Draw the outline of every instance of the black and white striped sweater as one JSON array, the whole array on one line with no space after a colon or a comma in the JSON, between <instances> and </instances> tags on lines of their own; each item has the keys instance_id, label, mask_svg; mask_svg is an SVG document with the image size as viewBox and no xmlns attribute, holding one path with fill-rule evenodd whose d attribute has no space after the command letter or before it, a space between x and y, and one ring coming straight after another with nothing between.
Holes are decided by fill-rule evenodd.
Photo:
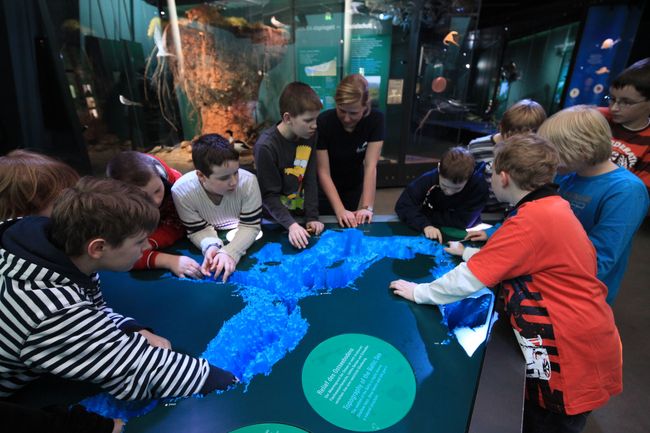
<instances>
[{"instance_id":1,"label":"black and white striped sweater","mask_svg":"<svg viewBox=\"0 0 650 433\"><path fill-rule=\"evenodd\" d=\"M119 399L139 399L189 395L209 392L216 388L224 388L232 382L232 375L209 364L206 360L151 346L143 336L135 331L144 329L132 319L113 312L103 300L97 273L90 277L80 272L64 253L51 244L47 236L49 219L40 217L30 217L0 223L0 397L9 395L43 373L49 373L65 378L96 383Z\"/></svg>"}]
</instances>

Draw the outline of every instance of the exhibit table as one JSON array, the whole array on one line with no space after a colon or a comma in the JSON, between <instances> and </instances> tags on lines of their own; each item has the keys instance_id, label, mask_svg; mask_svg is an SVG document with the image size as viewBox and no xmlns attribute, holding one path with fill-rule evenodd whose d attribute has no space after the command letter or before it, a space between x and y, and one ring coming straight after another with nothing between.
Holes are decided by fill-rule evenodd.
<instances>
[{"instance_id":1,"label":"exhibit table","mask_svg":"<svg viewBox=\"0 0 650 433\"><path fill-rule=\"evenodd\" d=\"M325 290L303 298L293 307L301 322L306 322L304 336L279 359L271 361L268 375L257 374L235 388L219 394L160 403L146 415L132 419L127 424L127 432L209 432L330 433L379 430L391 433L520 432L524 383L524 364L509 326L503 318L496 322L489 344L482 344L470 357L449 333L436 306L414 304L392 294L388 287L390 281L400 278L421 282L430 280L430 269L436 266L434 257L421 254L407 260L386 257L380 255L347 287ZM129 273L102 272L102 289L109 305L116 311L132 317L170 340L175 350L200 356L226 323L247 307L235 284L179 279L164 271L138 271ZM98 391L92 385L68 384L54 396L55 388L60 388L61 381L50 379L32 385L17 394L15 400L35 404L47 404L55 401L70 403ZM237 268L242 276L256 268L255 254L268 243L279 243L284 258L303 253L288 245L286 232L274 224L263 227L263 237L252 246ZM376 222L359 228L365 237L414 236L418 235L398 222ZM200 259L200 251L182 241L174 251ZM255 330L265 329L264 315L257 317ZM325 266L338 266L348 258L342 257ZM296 279L306 270L295 269ZM314 237L311 249L321 240ZM329 224L327 230L338 230Z\"/></svg>"}]
</instances>

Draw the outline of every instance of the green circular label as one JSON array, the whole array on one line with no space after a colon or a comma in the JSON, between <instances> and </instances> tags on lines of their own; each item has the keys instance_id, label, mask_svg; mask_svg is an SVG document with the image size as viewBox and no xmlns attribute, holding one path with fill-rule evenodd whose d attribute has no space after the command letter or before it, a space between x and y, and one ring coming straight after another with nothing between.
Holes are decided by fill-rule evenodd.
<instances>
[{"instance_id":1,"label":"green circular label","mask_svg":"<svg viewBox=\"0 0 650 433\"><path fill-rule=\"evenodd\" d=\"M354 431L375 431L389 427L400 421L409 411L414 401L416 389L415 376L409 363L397 349L383 340L365 334L343 334L331 338L318 345L308 356L303 367L302 376L303 391L312 408L327 421L341 428Z\"/></svg>"},{"instance_id":2,"label":"green circular label","mask_svg":"<svg viewBox=\"0 0 650 433\"><path fill-rule=\"evenodd\" d=\"M259 424L243 427L233 431L230 433L308 433L306 431L293 426L282 424L266 423L264 424Z\"/></svg>"}]
</instances>

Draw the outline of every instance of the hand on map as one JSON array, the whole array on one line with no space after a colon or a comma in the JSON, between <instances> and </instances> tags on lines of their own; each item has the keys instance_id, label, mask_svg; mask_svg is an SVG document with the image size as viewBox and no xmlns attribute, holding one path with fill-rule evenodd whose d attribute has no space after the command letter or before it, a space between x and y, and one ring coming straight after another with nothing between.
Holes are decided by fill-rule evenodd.
<instances>
[{"instance_id":1,"label":"hand on map","mask_svg":"<svg viewBox=\"0 0 650 433\"><path fill-rule=\"evenodd\" d=\"M230 275L234 272L236 265L235 260L224 251L219 251L214 257L211 262L209 269L212 274L213 272L213 278L216 280L218 276L222 274L222 282L226 283Z\"/></svg>"},{"instance_id":2,"label":"hand on map","mask_svg":"<svg viewBox=\"0 0 650 433\"><path fill-rule=\"evenodd\" d=\"M354 212L357 224L371 223L372 222L373 212L367 209L360 209Z\"/></svg>"},{"instance_id":3,"label":"hand on map","mask_svg":"<svg viewBox=\"0 0 650 433\"><path fill-rule=\"evenodd\" d=\"M323 232L324 228L324 224L319 221L311 221L307 222L306 227L308 232L313 235L318 236Z\"/></svg>"},{"instance_id":4,"label":"hand on map","mask_svg":"<svg viewBox=\"0 0 650 433\"><path fill-rule=\"evenodd\" d=\"M417 285L416 283L411 282L399 279L401 280L396 280L391 282L389 286L393 291L393 293L406 299L415 302L414 295L414 290Z\"/></svg>"},{"instance_id":5,"label":"hand on map","mask_svg":"<svg viewBox=\"0 0 650 433\"><path fill-rule=\"evenodd\" d=\"M308 231L297 223L293 223L289 228L289 232L288 237L290 244L296 248L303 249L307 247L309 240L310 235Z\"/></svg>"},{"instance_id":6,"label":"hand on map","mask_svg":"<svg viewBox=\"0 0 650 433\"><path fill-rule=\"evenodd\" d=\"M447 243L449 246L444 248L445 251L450 254L457 256L462 256L465 249L465 246L460 242L455 241L451 241Z\"/></svg>"},{"instance_id":7,"label":"hand on map","mask_svg":"<svg viewBox=\"0 0 650 433\"><path fill-rule=\"evenodd\" d=\"M444 242L443 241L442 235L441 231L437 228L433 226L426 226L423 230L425 237L432 240L436 240L440 243Z\"/></svg>"},{"instance_id":8,"label":"hand on map","mask_svg":"<svg viewBox=\"0 0 650 433\"><path fill-rule=\"evenodd\" d=\"M229 371L220 368L210 364L210 368L209 375L206 381L206 383L210 382L211 384L210 388L214 389L225 390L230 386L234 384L239 383L239 379Z\"/></svg>"},{"instance_id":9,"label":"hand on map","mask_svg":"<svg viewBox=\"0 0 650 433\"><path fill-rule=\"evenodd\" d=\"M475 241L487 241L488 237L486 231L482 230L478 230L480 231L469 231L465 237L464 240Z\"/></svg>"},{"instance_id":10,"label":"hand on map","mask_svg":"<svg viewBox=\"0 0 650 433\"><path fill-rule=\"evenodd\" d=\"M211 245L205 252L203 262L201 266L201 271L204 276L209 277L211 274L211 269L213 261L220 249L220 246L216 245Z\"/></svg>"},{"instance_id":11,"label":"hand on map","mask_svg":"<svg viewBox=\"0 0 650 433\"><path fill-rule=\"evenodd\" d=\"M336 213L337 220L340 226L343 227L356 228L358 224L357 219L354 213L346 209L342 209L344 210Z\"/></svg>"},{"instance_id":12,"label":"hand on map","mask_svg":"<svg viewBox=\"0 0 650 433\"><path fill-rule=\"evenodd\" d=\"M113 433L119 433L123 432L124 427L125 423L123 420L116 418L114 420L113 418L114 426L112 432Z\"/></svg>"},{"instance_id":13,"label":"hand on map","mask_svg":"<svg viewBox=\"0 0 650 433\"><path fill-rule=\"evenodd\" d=\"M155 334L145 329L140 329L142 330L137 331L146 338L150 346L171 350L172 347L170 342L166 339Z\"/></svg>"},{"instance_id":14,"label":"hand on map","mask_svg":"<svg viewBox=\"0 0 650 433\"><path fill-rule=\"evenodd\" d=\"M203 277L201 266L192 258L185 256L179 256L168 254L164 256L170 256L168 261L169 265L168 267L175 276L182 278L190 278L199 279ZM157 263L161 261L160 258L165 253L160 253L156 259Z\"/></svg>"}]
</instances>

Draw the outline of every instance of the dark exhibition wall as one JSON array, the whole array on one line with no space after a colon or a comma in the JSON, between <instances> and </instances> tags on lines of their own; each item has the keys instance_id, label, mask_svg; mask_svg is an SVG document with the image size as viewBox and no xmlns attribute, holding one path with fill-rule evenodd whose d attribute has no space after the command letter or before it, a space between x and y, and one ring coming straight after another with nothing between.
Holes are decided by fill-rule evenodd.
<instances>
[{"instance_id":1,"label":"dark exhibition wall","mask_svg":"<svg viewBox=\"0 0 650 433\"><path fill-rule=\"evenodd\" d=\"M29 148L60 157L81 172L102 172L106 160L122 149L175 152L196 135L213 131L253 144L262 129L278 120L277 98L284 85L295 79L309 83L318 93L327 109L332 107L335 84L348 73L363 73L369 80L374 103L387 115L386 138L378 173L378 186L399 186L431 167L447 148L495 131L504 109L521 98L534 98L550 113L575 103L602 104L609 80L634 60L648 56L648 12L645 1L552 1L539 4L523 1L438 0L353 2L347 11L345 1L292 1L288 0L195 2L179 0L171 11L166 1L122 0L66 0L17 2L4 0L0 4L4 36L1 43L3 96L0 137L3 154L14 148ZM242 164L252 164L251 154L243 154Z\"/></svg>"}]
</instances>

